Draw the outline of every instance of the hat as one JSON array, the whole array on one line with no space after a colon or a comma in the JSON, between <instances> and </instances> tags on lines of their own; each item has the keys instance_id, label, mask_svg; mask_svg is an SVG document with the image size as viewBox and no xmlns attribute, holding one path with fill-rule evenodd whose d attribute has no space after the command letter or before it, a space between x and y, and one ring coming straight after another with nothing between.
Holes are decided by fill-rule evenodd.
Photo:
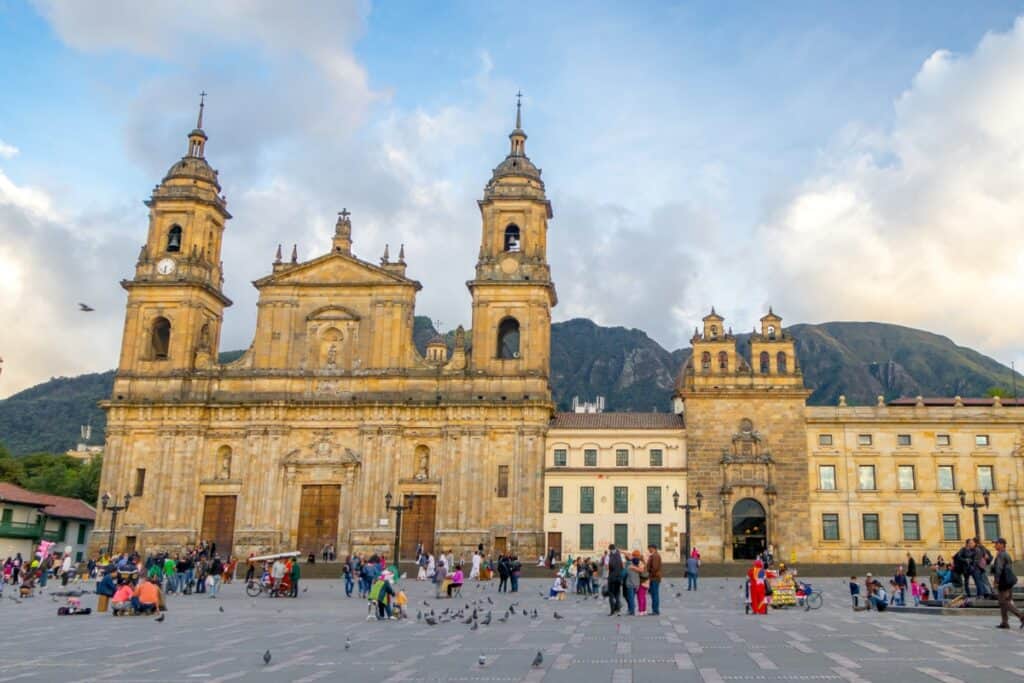
<instances>
[{"instance_id":1,"label":"hat","mask_svg":"<svg viewBox=\"0 0 1024 683\"><path fill-rule=\"evenodd\" d=\"M641 554L639 550L633 550L632 553L632 557L638 558L641 557Z\"/></svg>"},{"instance_id":2,"label":"hat","mask_svg":"<svg viewBox=\"0 0 1024 683\"><path fill-rule=\"evenodd\" d=\"M873 574L869 572L865 575L867 579L868 579L872 578Z\"/></svg>"},{"instance_id":3,"label":"hat","mask_svg":"<svg viewBox=\"0 0 1024 683\"><path fill-rule=\"evenodd\" d=\"M1001 544L1006 545L1007 543L1006 539L1002 537L1000 537L995 540L996 545L997 544Z\"/></svg>"}]
</instances>

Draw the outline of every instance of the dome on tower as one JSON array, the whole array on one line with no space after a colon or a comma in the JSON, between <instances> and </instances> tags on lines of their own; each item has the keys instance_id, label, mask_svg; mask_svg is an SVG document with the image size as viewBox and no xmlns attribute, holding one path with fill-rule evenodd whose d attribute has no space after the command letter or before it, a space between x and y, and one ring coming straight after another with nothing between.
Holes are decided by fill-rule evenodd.
<instances>
[{"instance_id":1,"label":"dome on tower","mask_svg":"<svg viewBox=\"0 0 1024 683\"><path fill-rule=\"evenodd\" d=\"M543 195L544 185L541 179L541 172L525 154L525 143L527 136L521 125L521 101L517 101L517 110L515 127L509 136L510 142L510 151L504 160L493 169L492 176L485 189L485 196L536 195Z\"/></svg>"}]
</instances>

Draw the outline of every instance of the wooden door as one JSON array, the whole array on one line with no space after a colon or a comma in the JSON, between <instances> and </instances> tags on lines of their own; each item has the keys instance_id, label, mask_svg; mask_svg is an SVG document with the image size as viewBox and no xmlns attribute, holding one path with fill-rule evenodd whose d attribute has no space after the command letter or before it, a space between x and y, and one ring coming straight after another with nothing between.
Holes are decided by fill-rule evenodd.
<instances>
[{"instance_id":1,"label":"wooden door","mask_svg":"<svg viewBox=\"0 0 1024 683\"><path fill-rule=\"evenodd\" d=\"M418 496L413 499L412 508L403 513L400 543L400 551L401 559L415 560L417 544L422 544L424 552L433 552L435 526L436 496Z\"/></svg>"},{"instance_id":2,"label":"wooden door","mask_svg":"<svg viewBox=\"0 0 1024 683\"><path fill-rule=\"evenodd\" d=\"M494 537L494 555L503 555L507 553L507 537Z\"/></svg>"},{"instance_id":3,"label":"wooden door","mask_svg":"<svg viewBox=\"0 0 1024 683\"><path fill-rule=\"evenodd\" d=\"M548 532L547 537L548 553L552 548L555 553L554 557L555 561L560 561L562 549L562 536L561 532Z\"/></svg>"},{"instance_id":4,"label":"wooden door","mask_svg":"<svg viewBox=\"0 0 1024 683\"><path fill-rule=\"evenodd\" d=\"M236 496L205 496L201 539L215 544L217 553L224 559L229 558L232 552L236 507Z\"/></svg>"},{"instance_id":5,"label":"wooden door","mask_svg":"<svg viewBox=\"0 0 1024 683\"><path fill-rule=\"evenodd\" d=\"M340 502L340 485L306 485L302 487L298 532L298 549L304 556L311 552L319 556L324 545L337 543Z\"/></svg>"}]
</instances>

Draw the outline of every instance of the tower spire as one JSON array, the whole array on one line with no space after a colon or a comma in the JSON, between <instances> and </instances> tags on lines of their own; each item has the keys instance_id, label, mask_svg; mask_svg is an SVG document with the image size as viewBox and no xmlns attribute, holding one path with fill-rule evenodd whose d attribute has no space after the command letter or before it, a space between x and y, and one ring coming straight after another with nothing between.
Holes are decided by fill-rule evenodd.
<instances>
[{"instance_id":1,"label":"tower spire","mask_svg":"<svg viewBox=\"0 0 1024 683\"><path fill-rule=\"evenodd\" d=\"M200 94L200 101L199 110L196 128L202 131L203 125L204 101L207 94L204 89Z\"/></svg>"},{"instance_id":2,"label":"tower spire","mask_svg":"<svg viewBox=\"0 0 1024 683\"><path fill-rule=\"evenodd\" d=\"M200 103L196 127L188 134L189 143L187 157L204 158L204 148L207 137L203 129L203 117L206 93L203 90L200 94Z\"/></svg>"},{"instance_id":3,"label":"tower spire","mask_svg":"<svg viewBox=\"0 0 1024 683\"><path fill-rule=\"evenodd\" d=\"M515 127L518 131L522 128L521 121L521 101L522 95L521 91L517 91L516 120Z\"/></svg>"},{"instance_id":4,"label":"tower spire","mask_svg":"<svg viewBox=\"0 0 1024 683\"><path fill-rule=\"evenodd\" d=\"M527 137L521 126L521 102L522 94L519 90L516 95L517 100L516 109L516 116L515 127L509 136L511 143L510 156L517 157L525 157L525 142Z\"/></svg>"}]
</instances>

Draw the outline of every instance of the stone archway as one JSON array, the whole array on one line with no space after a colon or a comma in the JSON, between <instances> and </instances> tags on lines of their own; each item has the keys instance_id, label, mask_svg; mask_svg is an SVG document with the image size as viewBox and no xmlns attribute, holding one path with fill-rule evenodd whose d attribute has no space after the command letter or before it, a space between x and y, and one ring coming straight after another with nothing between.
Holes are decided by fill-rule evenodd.
<instances>
[{"instance_id":1,"label":"stone archway","mask_svg":"<svg viewBox=\"0 0 1024 683\"><path fill-rule=\"evenodd\" d=\"M764 506L754 498L744 498L736 503L732 512L732 534L733 560L747 560L756 558L767 546L767 517Z\"/></svg>"}]
</instances>

